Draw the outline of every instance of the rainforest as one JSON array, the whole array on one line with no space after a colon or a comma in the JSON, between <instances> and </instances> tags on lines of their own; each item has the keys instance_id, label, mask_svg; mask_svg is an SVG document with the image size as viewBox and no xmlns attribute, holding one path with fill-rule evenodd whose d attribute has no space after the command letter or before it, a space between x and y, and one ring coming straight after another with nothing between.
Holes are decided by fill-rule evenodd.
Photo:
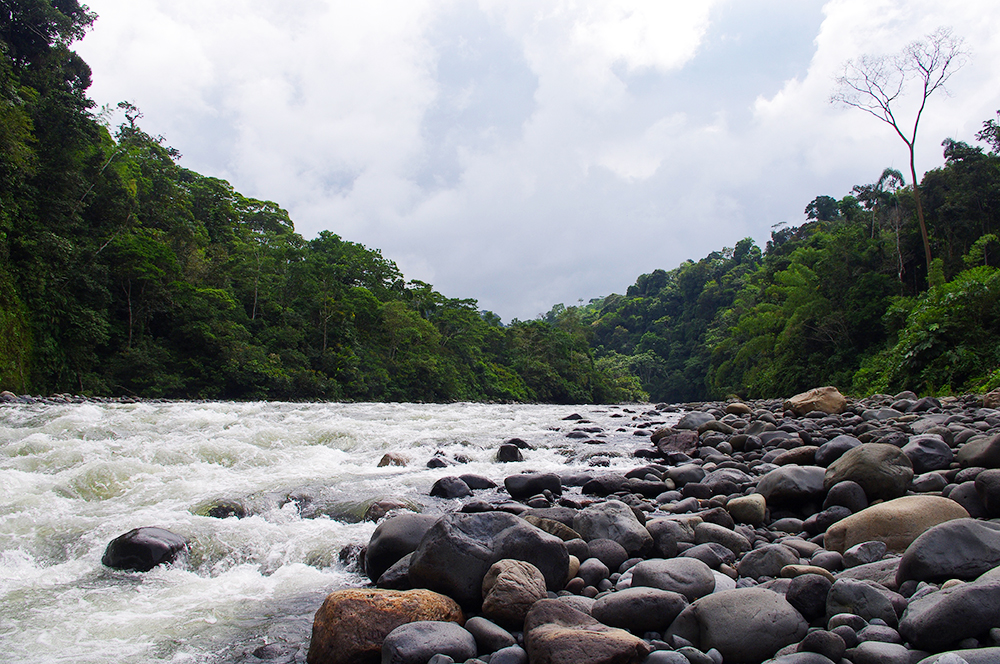
<instances>
[{"instance_id":1,"label":"rainforest","mask_svg":"<svg viewBox=\"0 0 1000 664\"><path fill-rule=\"evenodd\" d=\"M144 132L140 108L120 103L125 120L115 128L87 96L91 69L70 47L96 18L75 0L28 0L0 7L0 389L27 393L250 400L479 401L572 403L645 401L687 402L734 395L750 398L792 394L817 385L833 384L855 395L910 389L926 395L988 390L1000 385L1000 124L987 118L977 136L943 140L944 166L923 174L920 187L933 259L928 270L912 191L900 173L889 168L838 197L804 195L805 224L775 227L763 248L748 237L681 266L641 275L626 293L597 298L579 306L557 305L535 320L505 322L470 299L449 298L427 283L408 279L380 252L326 231L305 240L279 203L244 197L227 182L185 169L165 138Z\"/></svg>"}]
</instances>

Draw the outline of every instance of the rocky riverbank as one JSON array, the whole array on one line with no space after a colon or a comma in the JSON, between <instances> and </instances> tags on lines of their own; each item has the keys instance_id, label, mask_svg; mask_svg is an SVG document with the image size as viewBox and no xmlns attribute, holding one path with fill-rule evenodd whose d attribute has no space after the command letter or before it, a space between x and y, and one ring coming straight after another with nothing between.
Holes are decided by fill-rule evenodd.
<instances>
[{"instance_id":1,"label":"rocky riverbank","mask_svg":"<svg viewBox=\"0 0 1000 664\"><path fill-rule=\"evenodd\" d=\"M626 472L525 473L505 477L506 499L483 500L476 493L495 485L489 479L471 475L444 478L428 491L454 501L457 510L439 517L394 509L391 504L358 562L376 586L332 592L316 615L308 659L311 664L381 661L394 664L513 663L784 664L982 664L1000 659L1000 393L938 400L907 393L848 402L834 390L826 389L786 401L726 402L691 405L676 426L655 428L656 410L621 421L621 430L637 435L636 467ZM512 440L498 451L498 459L531 457L531 441ZM577 415L570 435L601 437L601 429Z\"/></svg>"}]
</instances>

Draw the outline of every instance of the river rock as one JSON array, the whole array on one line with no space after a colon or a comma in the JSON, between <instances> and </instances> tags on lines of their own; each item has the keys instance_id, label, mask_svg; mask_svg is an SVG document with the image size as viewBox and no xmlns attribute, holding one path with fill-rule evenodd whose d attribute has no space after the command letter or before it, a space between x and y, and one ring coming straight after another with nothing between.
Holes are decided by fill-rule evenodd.
<instances>
[{"instance_id":1,"label":"river rock","mask_svg":"<svg viewBox=\"0 0 1000 664\"><path fill-rule=\"evenodd\" d=\"M696 601L681 612L668 630L667 635L682 637L703 651L713 648L720 652L724 662L756 664L772 656L783 647L800 641L806 634L808 625L803 617L783 596L768 589L756 587L723 591L706 596Z\"/></svg>"},{"instance_id":2,"label":"river rock","mask_svg":"<svg viewBox=\"0 0 1000 664\"><path fill-rule=\"evenodd\" d=\"M656 432L651 439L656 446L661 455L668 455L673 452L689 454L698 448L700 442L700 438L697 431L691 430L674 431L673 429L664 429Z\"/></svg>"},{"instance_id":3,"label":"river rock","mask_svg":"<svg viewBox=\"0 0 1000 664\"><path fill-rule=\"evenodd\" d=\"M712 523L703 522L695 525L695 543L699 544L708 543L715 543L720 544L730 550L734 555L738 556L751 548L751 543L747 538L731 529Z\"/></svg>"},{"instance_id":4,"label":"river rock","mask_svg":"<svg viewBox=\"0 0 1000 664\"><path fill-rule=\"evenodd\" d=\"M476 656L477 646L473 635L455 622L441 621L417 621L398 626L385 637L381 652L381 664L426 664L434 655L441 654L451 657L453 661L463 662Z\"/></svg>"},{"instance_id":5,"label":"river rock","mask_svg":"<svg viewBox=\"0 0 1000 664\"><path fill-rule=\"evenodd\" d=\"M830 414L839 414L845 411L847 404L847 400L836 387L830 386L815 388L796 395L783 402L783 408L801 416L813 411L818 411Z\"/></svg>"},{"instance_id":6,"label":"river rock","mask_svg":"<svg viewBox=\"0 0 1000 664\"><path fill-rule=\"evenodd\" d=\"M536 566L544 576L548 588L554 590L562 589L567 579L569 557L565 544L559 538L544 532L512 514L497 511L480 513L450 513L438 519L423 537L410 562L409 578L414 587L423 587L444 593L465 605L478 607L482 599L481 593L483 579L493 563L504 559L523 560Z\"/></svg>"},{"instance_id":7,"label":"river rock","mask_svg":"<svg viewBox=\"0 0 1000 664\"><path fill-rule=\"evenodd\" d=\"M779 505L790 503L797 503L820 497L824 494L824 469L816 466L785 465L769 472L762 477L757 486L757 493L763 495L767 503Z\"/></svg>"},{"instance_id":8,"label":"river rock","mask_svg":"<svg viewBox=\"0 0 1000 664\"><path fill-rule=\"evenodd\" d=\"M127 532L111 541L108 545L102 558L102 564L113 569L146 572L158 565L172 563L187 553L189 545L186 539L166 529L155 527L140 527Z\"/></svg>"},{"instance_id":9,"label":"river rock","mask_svg":"<svg viewBox=\"0 0 1000 664\"><path fill-rule=\"evenodd\" d=\"M673 428L679 430L697 430L705 424L716 420L715 416L709 413L697 411L685 413Z\"/></svg>"},{"instance_id":10,"label":"river rock","mask_svg":"<svg viewBox=\"0 0 1000 664\"><path fill-rule=\"evenodd\" d=\"M404 556L414 551L423 537L437 519L437 516L403 512L390 517L378 525L370 538L365 558L365 572L372 581L378 581L381 575Z\"/></svg>"},{"instance_id":11,"label":"river rock","mask_svg":"<svg viewBox=\"0 0 1000 664\"><path fill-rule=\"evenodd\" d=\"M913 660L913 653L904 646L896 643L888 643L876 641L864 641L847 653L852 664L911 664Z\"/></svg>"},{"instance_id":12,"label":"river rock","mask_svg":"<svg viewBox=\"0 0 1000 664\"><path fill-rule=\"evenodd\" d=\"M712 570L702 561L692 558L675 558L671 559L652 559L641 561L631 568L632 576L632 587L651 587L678 593L693 601L714 591L716 581Z\"/></svg>"},{"instance_id":13,"label":"river rock","mask_svg":"<svg viewBox=\"0 0 1000 664\"><path fill-rule=\"evenodd\" d=\"M327 597L315 615L307 659L308 664L375 664L381 661L382 646L387 634L402 624L426 620L461 622L464 617L459 605L448 597L426 590L396 591L358 588L335 591Z\"/></svg>"},{"instance_id":14,"label":"river rock","mask_svg":"<svg viewBox=\"0 0 1000 664\"><path fill-rule=\"evenodd\" d=\"M845 480L836 483L830 488L824 501L822 507L826 509L833 506L842 506L847 508L853 513L859 512L869 506L869 502L863 488L855 482L849 480Z\"/></svg>"},{"instance_id":15,"label":"river rock","mask_svg":"<svg viewBox=\"0 0 1000 664\"><path fill-rule=\"evenodd\" d=\"M610 500L589 506L578 513L574 519L573 528L587 541L602 538L610 539L621 544L631 556L647 552L652 548L653 538L637 518L631 507L618 500Z\"/></svg>"},{"instance_id":16,"label":"river rock","mask_svg":"<svg viewBox=\"0 0 1000 664\"><path fill-rule=\"evenodd\" d=\"M827 618L844 613L854 614L861 617L868 621L875 619L880 619L890 626L895 627L898 621L888 590L876 583L870 581L853 579L839 578L832 586L827 596Z\"/></svg>"},{"instance_id":17,"label":"river rock","mask_svg":"<svg viewBox=\"0 0 1000 664\"><path fill-rule=\"evenodd\" d=\"M496 461L500 463L520 462L523 461L523 456L518 445L507 443L501 445L498 450L496 457Z\"/></svg>"},{"instance_id":18,"label":"river rock","mask_svg":"<svg viewBox=\"0 0 1000 664\"><path fill-rule=\"evenodd\" d=\"M733 498L727 501L725 508L736 522L757 526L763 523L765 518L767 505L764 496L758 493L755 493L750 495Z\"/></svg>"},{"instance_id":19,"label":"river rock","mask_svg":"<svg viewBox=\"0 0 1000 664\"><path fill-rule=\"evenodd\" d=\"M799 560L798 553L789 547L779 544L770 544L751 551L743 557L737 567L739 575L757 580L763 577L778 577L785 566L797 564Z\"/></svg>"},{"instance_id":20,"label":"river rock","mask_svg":"<svg viewBox=\"0 0 1000 664\"><path fill-rule=\"evenodd\" d=\"M988 517L993 518L1000 517L1000 469L991 469L980 472L976 477L974 481L974 485L983 505Z\"/></svg>"},{"instance_id":21,"label":"river rock","mask_svg":"<svg viewBox=\"0 0 1000 664\"><path fill-rule=\"evenodd\" d=\"M814 455L814 461L817 466L827 467L831 463L839 458L849 450L862 444L860 440L852 436L842 434L836 436L827 442L819 446Z\"/></svg>"},{"instance_id":22,"label":"river rock","mask_svg":"<svg viewBox=\"0 0 1000 664\"><path fill-rule=\"evenodd\" d=\"M580 535L570 527L559 521L552 519L536 516L532 514L521 514L520 516L529 523L538 528L555 536L564 541L568 541L576 539L580 539Z\"/></svg>"},{"instance_id":23,"label":"river rock","mask_svg":"<svg viewBox=\"0 0 1000 664\"><path fill-rule=\"evenodd\" d=\"M678 593L649 587L632 587L604 595L597 599L591 609L591 615L605 625L627 629L638 635L648 632L663 632L688 604L684 596Z\"/></svg>"},{"instance_id":24,"label":"river rock","mask_svg":"<svg viewBox=\"0 0 1000 664\"><path fill-rule=\"evenodd\" d=\"M588 542L589 557L596 559L605 565L610 572L617 571L622 564L629 558L629 554L622 545L615 541L605 538L598 538Z\"/></svg>"},{"instance_id":25,"label":"river rock","mask_svg":"<svg viewBox=\"0 0 1000 664\"><path fill-rule=\"evenodd\" d=\"M786 600L808 620L812 621L825 615L827 596L834 581L821 574L803 574L793 578L785 594Z\"/></svg>"},{"instance_id":26,"label":"river rock","mask_svg":"<svg viewBox=\"0 0 1000 664\"><path fill-rule=\"evenodd\" d=\"M836 523L827 530L824 540L825 548L842 554L847 549L859 543L875 540L884 542L890 552L903 552L919 535L932 526L954 519L968 517L967 511L955 502L939 496L914 495L906 496L871 506Z\"/></svg>"},{"instance_id":27,"label":"river rock","mask_svg":"<svg viewBox=\"0 0 1000 664\"><path fill-rule=\"evenodd\" d=\"M624 630L608 626L558 600L544 599L535 603L525 619L525 644L531 664L639 664L652 650L648 644Z\"/></svg>"},{"instance_id":28,"label":"river rock","mask_svg":"<svg viewBox=\"0 0 1000 664\"><path fill-rule=\"evenodd\" d=\"M937 654L920 660L918 664L995 664L1000 661L1000 647L986 647L988 648L966 649L956 650L945 653Z\"/></svg>"},{"instance_id":29,"label":"river rock","mask_svg":"<svg viewBox=\"0 0 1000 664\"><path fill-rule=\"evenodd\" d=\"M954 459L954 453L949 445L938 434L924 434L911 437L909 441L902 449L903 453L910 459L914 472L918 474L936 470L947 469Z\"/></svg>"},{"instance_id":30,"label":"river rock","mask_svg":"<svg viewBox=\"0 0 1000 664\"><path fill-rule=\"evenodd\" d=\"M957 454L957 459L963 468L968 467L1000 468L1000 434L989 436L975 437L969 440L960 447Z\"/></svg>"},{"instance_id":31,"label":"river rock","mask_svg":"<svg viewBox=\"0 0 1000 664\"><path fill-rule=\"evenodd\" d=\"M505 477L504 485L510 496L516 500L524 500L541 493L546 489L557 495L562 493L562 485L560 477L553 473L527 473Z\"/></svg>"},{"instance_id":32,"label":"river rock","mask_svg":"<svg viewBox=\"0 0 1000 664\"><path fill-rule=\"evenodd\" d=\"M965 518L960 518L933 526L919 536L906 548L898 568L896 580L900 584L909 579L921 581L940 582L954 578L966 580L974 579L1000 564L1000 524Z\"/></svg>"},{"instance_id":33,"label":"river rock","mask_svg":"<svg viewBox=\"0 0 1000 664\"><path fill-rule=\"evenodd\" d=\"M431 497L450 498L460 498L472 495L472 491L468 485L458 477L452 476L447 476L439 479L435 482L430 491Z\"/></svg>"},{"instance_id":34,"label":"river rock","mask_svg":"<svg viewBox=\"0 0 1000 664\"><path fill-rule=\"evenodd\" d=\"M492 565L484 577L482 585L483 602L482 609L483 615L492 620L505 624L520 625L533 603L546 597L546 582L544 576L533 564L518 560L500 560Z\"/></svg>"},{"instance_id":35,"label":"river rock","mask_svg":"<svg viewBox=\"0 0 1000 664\"><path fill-rule=\"evenodd\" d=\"M511 633L489 620L480 616L475 616L467 620L464 626L474 637L480 653L492 653L496 651L516 644L516 640Z\"/></svg>"},{"instance_id":36,"label":"river rock","mask_svg":"<svg viewBox=\"0 0 1000 664\"><path fill-rule=\"evenodd\" d=\"M912 465L908 457L898 448L892 445L877 443L866 443L849 450L827 467L824 479L824 487L828 490L837 483L846 480L854 481L863 488L869 501L873 501L877 499L890 500L904 495L914 474Z\"/></svg>"},{"instance_id":37,"label":"river rock","mask_svg":"<svg viewBox=\"0 0 1000 664\"><path fill-rule=\"evenodd\" d=\"M940 651L966 638L979 636L996 627L1000 627L1000 578L987 576L972 582L963 583L934 592L910 601L901 621L899 630L904 639L915 647L932 651Z\"/></svg>"}]
</instances>

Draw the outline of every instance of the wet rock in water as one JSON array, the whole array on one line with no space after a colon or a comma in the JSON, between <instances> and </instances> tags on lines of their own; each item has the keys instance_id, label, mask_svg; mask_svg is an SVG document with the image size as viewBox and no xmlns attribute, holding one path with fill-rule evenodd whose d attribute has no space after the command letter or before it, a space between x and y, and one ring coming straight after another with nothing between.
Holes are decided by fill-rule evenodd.
<instances>
[{"instance_id":1,"label":"wet rock in water","mask_svg":"<svg viewBox=\"0 0 1000 664\"><path fill-rule=\"evenodd\" d=\"M472 491L468 485L458 477L452 476L447 476L439 479L435 482L430 491L430 495L434 497L447 498L459 498L473 495Z\"/></svg>"},{"instance_id":2,"label":"wet rock in water","mask_svg":"<svg viewBox=\"0 0 1000 664\"><path fill-rule=\"evenodd\" d=\"M494 481L482 475L470 474L463 474L458 476L469 488L475 490L488 489L492 489L498 486Z\"/></svg>"},{"instance_id":3,"label":"wet rock in water","mask_svg":"<svg viewBox=\"0 0 1000 664\"><path fill-rule=\"evenodd\" d=\"M531 664L639 664L652 650L648 644L624 630L607 626L588 615L572 608L565 603L554 599L544 599L535 603L525 619L525 643Z\"/></svg>"},{"instance_id":4,"label":"wet rock in water","mask_svg":"<svg viewBox=\"0 0 1000 664\"><path fill-rule=\"evenodd\" d=\"M854 481L863 488L869 501L873 501L877 499L890 500L904 495L914 474L910 460L900 449L892 445L877 443L866 443L849 450L827 467L824 480L824 487L828 490L837 483L846 480Z\"/></svg>"},{"instance_id":5,"label":"wet rock in water","mask_svg":"<svg viewBox=\"0 0 1000 664\"><path fill-rule=\"evenodd\" d=\"M760 662L772 656L785 646L799 642L806 634L808 626L804 618L782 595L763 588L743 588L711 594L696 601L679 614L668 630L667 635L680 637L704 651L713 648L720 652L724 662Z\"/></svg>"},{"instance_id":6,"label":"wet rock in water","mask_svg":"<svg viewBox=\"0 0 1000 664\"><path fill-rule=\"evenodd\" d=\"M102 564L113 569L146 572L158 565L172 563L188 551L188 540L166 529L155 527L140 527L132 530L116 538L109 543L102 558Z\"/></svg>"},{"instance_id":7,"label":"wet rock in water","mask_svg":"<svg viewBox=\"0 0 1000 664\"><path fill-rule=\"evenodd\" d=\"M498 450L496 457L496 461L501 463L516 462L523 461L523 456L518 446L511 444L502 444Z\"/></svg>"},{"instance_id":8,"label":"wet rock in water","mask_svg":"<svg viewBox=\"0 0 1000 664\"><path fill-rule=\"evenodd\" d=\"M500 560L491 566L483 579L482 588L483 599L482 610L484 616L499 623L520 626L528 611L535 602L546 597L546 581L541 572L532 564L518 560Z\"/></svg>"},{"instance_id":9,"label":"wet rock in water","mask_svg":"<svg viewBox=\"0 0 1000 664\"><path fill-rule=\"evenodd\" d=\"M394 510L408 510L416 512L419 511L416 505L401 500L391 499L383 499L371 503L366 510L363 519L365 521L378 521Z\"/></svg>"},{"instance_id":10,"label":"wet rock in water","mask_svg":"<svg viewBox=\"0 0 1000 664\"><path fill-rule=\"evenodd\" d=\"M427 590L400 591L371 589L348 589L332 592L325 600L315 615L307 659L308 664L376 664L381 661L383 643L387 635L400 625L425 620L445 621L459 623L465 618L457 602L450 598Z\"/></svg>"},{"instance_id":11,"label":"wet rock in water","mask_svg":"<svg viewBox=\"0 0 1000 664\"><path fill-rule=\"evenodd\" d=\"M369 541L365 559L366 573L372 581L376 581L394 564L406 555L412 553L417 547L424 535L437 520L437 516L403 512L390 517L377 526Z\"/></svg>"},{"instance_id":12,"label":"wet rock in water","mask_svg":"<svg viewBox=\"0 0 1000 664\"><path fill-rule=\"evenodd\" d=\"M549 589L560 590L566 582L569 562L569 554L562 540L539 529L511 514L498 511L472 514L458 513L446 514L433 524L416 549L410 564L410 580L415 587L424 587L444 593L454 598L462 604L478 608L482 600L482 580L493 563L504 559L523 560L536 566L542 573Z\"/></svg>"},{"instance_id":13,"label":"wet rock in water","mask_svg":"<svg viewBox=\"0 0 1000 664\"><path fill-rule=\"evenodd\" d=\"M922 533L932 526L954 519L968 517L967 511L954 501L938 496L916 495L906 496L871 506L832 525L826 532L824 543L827 549L842 553L853 545L875 540L884 542L891 552L901 553Z\"/></svg>"},{"instance_id":14,"label":"wet rock in water","mask_svg":"<svg viewBox=\"0 0 1000 664\"><path fill-rule=\"evenodd\" d=\"M393 452L388 452L383 455L377 465L379 467L395 466L406 467L409 461L407 457L399 453Z\"/></svg>"},{"instance_id":15,"label":"wet rock in water","mask_svg":"<svg viewBox=\"0 0 1000 664\"><path fill-rule=\"evenodd\" d=\"M455 622L443 621L417 621L398 626L385 637L381 652L381 664L425 664L433 657L439 654L446 655L454 661L463 662L476 656L477 646L473 635Z\"/></svg>"},{"instance_id":16,"label":"wet rock in water","mask_svg":"<svg viewBox=\"0 0 1000 664\"><path fill-rule=\"evenodd\" d=\"M971 580L1000 565L1000 524L963 518L946 522L932 527L915 539L906 549L899 564L896 579L899 584L911 579L919 581L940 582L949 579Z\"/></svg>"}]
</instances>

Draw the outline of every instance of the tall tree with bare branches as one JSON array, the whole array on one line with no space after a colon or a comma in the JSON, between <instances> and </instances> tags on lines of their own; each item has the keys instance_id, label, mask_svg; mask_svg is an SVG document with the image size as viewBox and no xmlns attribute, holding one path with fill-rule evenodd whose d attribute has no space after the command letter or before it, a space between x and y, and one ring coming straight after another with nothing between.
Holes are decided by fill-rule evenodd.
<instances>
[{"instance_id":1,"label":"tall tree with bare branches","mask_svg":"<svg viewBox=\"0 0 1000 664\"><path fill-rule=\"evenodd\" d=\"M899 53L891 55L864 55L845 63L843 73L837 80L837 87L831 98L831 103L837 103L863 110L891 126L908 148L911 179L928 271L930 275L931 251L915 167L915 144L920 121L929 97L939 89L946 93L945 84L951 76L968 61L962 38L954 36L950 29L941 27L921 40L910 43ZM898 115L900 98L911 81L915 81L920 88L920 100L910 128Z\"/></svg>"}]
</instances>

